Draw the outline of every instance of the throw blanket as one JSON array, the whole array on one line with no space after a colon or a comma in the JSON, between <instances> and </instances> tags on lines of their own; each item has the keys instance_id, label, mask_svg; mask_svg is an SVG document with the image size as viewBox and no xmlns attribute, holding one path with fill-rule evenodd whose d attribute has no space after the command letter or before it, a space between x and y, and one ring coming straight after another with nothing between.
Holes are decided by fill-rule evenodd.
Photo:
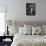
<instances>
[{"instance_id":1,"label":"throw blanket","mask_svg":"<svg viewBox=\"0 0 46 46\"><path fill-rule=\"evenodd\" d=\"M12 42L11 46L46 46L46 36L34 35L23 35L17 34L14 36L13 43Z\"/></svg>"}]
</instances>

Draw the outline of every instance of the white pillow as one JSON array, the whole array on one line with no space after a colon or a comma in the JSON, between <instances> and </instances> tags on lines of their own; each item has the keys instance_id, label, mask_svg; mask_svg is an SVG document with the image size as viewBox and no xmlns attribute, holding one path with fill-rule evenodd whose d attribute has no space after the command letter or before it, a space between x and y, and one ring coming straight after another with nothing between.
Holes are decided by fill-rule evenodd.
<instances>
[{"instance_id":1,"label":"white pillow","mask_svg":"<svg viewBox=\"0 0 46 46\"><path fill-rule=\"evenodd\" d=\"M19 32L19 28L14 26L9 26L9 30L7 31L9 31L9 35L14 35Z\"/></svg>"},{"instance_id":2,"label":"white pillow","mask_svg":"<svg viewBox=\"0 0 46 46\"><path fill-rule=\"evenodd\" d=\"M24 34L24 30L25 32L24 27L19 27L19 32L20 34Z\"/></svg>"},{"instance_id":3,"label":"white pillow","mask_svg":"<svg viewBox=\"0 0 46 46\"><path fill-rule=\"evenodd\" d=\"M42 28L43 28L45 33L46 33L46 25L43 25Z\"/></svg>"},{"instance_id":4,"label":"white pillow","mask_svg":"<svg viewBox=\"0 0 46 46\"><path fill-rule=\"evenodd\" d=\"M31 28L21 27L19 27L19 33L21 34L25 34L29 35L33 32L31 32Z\"/></svg>"},{"instance_id":5,"label":"white pillow","mask_svg":"<svg viewBox=\"0 0 46 46\"><path fill-rule=\"evenodd\" d=\"M24 27L32 29L32 25L28 25L24 24Z\"/></svg>"},{"instance_id":6,"label":"white pillow","mask_svg":"<svg viewBox=\"0 0 46 46\"><path fill-rule=\"evenodd\" d=\"M28 25L24 24L25 30L28 30L26 31L30 33L27 34L32 34L32 25Z\"/></svg>"},{"instance_id":7,"label":"white pillow","mask_svg":"<svg viewBox=\"0 0 46 46\"><path fill-rule=\"evenodd\" d=\"M24 34L31 35L32 33L32 29L30 28L26 28L25 26L25 30Z\"/></svg>"},{"instance_id":8,"label":"white pillow","mask_svg":"<svg viewBox=\"0 0 46 46\"><path fill-rule=\"evenodd\" d=\"M38 26L34 27L32 27L32 35L37 34L35 35L39 35L41 32L41 28Z\"/></svg>"},{"instance_id":9,"label":"white pillow","mask_svg":"<svg viewBox=\"0 0 46 46\"><path fill-rule=\"evenodd\" d=\"M43 37L45 30L45 28L43 24L41 27L41 34Z\"/></svg>"}]
</instances>

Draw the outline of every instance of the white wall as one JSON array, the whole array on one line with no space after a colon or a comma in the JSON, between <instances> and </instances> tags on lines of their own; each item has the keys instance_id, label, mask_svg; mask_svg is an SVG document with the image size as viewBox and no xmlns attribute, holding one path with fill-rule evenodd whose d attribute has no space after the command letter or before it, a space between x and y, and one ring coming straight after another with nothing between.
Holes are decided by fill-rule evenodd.
<instances>
[{"instance_id":1,"label":"white wall","mask_svg":"<svg viewBox=\"0 0 46 46\"><path fill-rule=\"evenodd\" d=\"M19 21L46 21L46 0L0 0L0 4L6 4L7 6L7 11L8 13L6 17L7 19ZM26 1L28 3L32 3L32 2L36 3L36 16L26 16Z\"/></svg>"}]
</instances>

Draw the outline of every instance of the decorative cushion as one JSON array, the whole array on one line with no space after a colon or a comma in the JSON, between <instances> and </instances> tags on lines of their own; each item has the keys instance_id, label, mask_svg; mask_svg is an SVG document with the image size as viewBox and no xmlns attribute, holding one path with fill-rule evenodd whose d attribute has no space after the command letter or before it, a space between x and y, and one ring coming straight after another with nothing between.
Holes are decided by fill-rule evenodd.
<instances>
[{"instance_id":1,"label":"decorative cushion","mask_svg":"<svg viewBox=\"0 0 46 46\"><path fill-rule=\"evenodd\" d=\"M41 28L38 26L34 27L32 27L32 35L37 35L41 34Z\"/></svg>"}]
</instances>

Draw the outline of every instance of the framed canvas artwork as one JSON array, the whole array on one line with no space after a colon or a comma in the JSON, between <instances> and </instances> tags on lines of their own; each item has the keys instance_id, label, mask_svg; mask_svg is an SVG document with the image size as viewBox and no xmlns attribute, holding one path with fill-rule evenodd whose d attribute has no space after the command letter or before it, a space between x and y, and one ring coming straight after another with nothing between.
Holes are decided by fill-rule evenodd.
<instances>
[{"instance_id":1,"label":"framed canvas artwork","mask_svg":"<svg viewBox=\"0 0 46 46\"><path fill-rule=\"evenodd\" d=\"M36 14L36 3L26 3L26 16L35 16Z\"/></svg>"}]
</instances>

